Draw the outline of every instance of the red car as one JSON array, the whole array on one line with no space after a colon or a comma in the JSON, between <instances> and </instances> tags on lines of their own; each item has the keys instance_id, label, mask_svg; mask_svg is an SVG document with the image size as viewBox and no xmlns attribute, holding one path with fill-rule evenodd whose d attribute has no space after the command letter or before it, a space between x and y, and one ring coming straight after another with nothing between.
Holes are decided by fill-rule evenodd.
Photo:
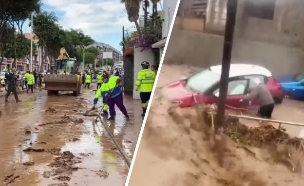
<instances>
[{"instance_id":1,"label":"red car","mask_svg":"<svg viewBox=\"0 0 304 186\"><path fill-rule=\"evenodd\" d=\"M221 73L221 65L220 65L210 67L210 68L197 73L187 78L176 81L172 83L167 86L171 101L178 103L182 107L190 107L197 103L209 104L213 104L217 102L218 97L219 93L219 85ZM227 94L227 100L226 104L230 106L239 108L243 106L240 100L244 98L253 86L255 86L254 79L259 78L261 82L265 83L268 87L276 103L281 103L284 97L284 94L282 90L280 85L274 77L273 79L271 72L265 68L260 66L248 64L231 64L230 68L228 89ZM251 105L258 105L257 100L252 100Z\"/></svg>"}]
</instances>

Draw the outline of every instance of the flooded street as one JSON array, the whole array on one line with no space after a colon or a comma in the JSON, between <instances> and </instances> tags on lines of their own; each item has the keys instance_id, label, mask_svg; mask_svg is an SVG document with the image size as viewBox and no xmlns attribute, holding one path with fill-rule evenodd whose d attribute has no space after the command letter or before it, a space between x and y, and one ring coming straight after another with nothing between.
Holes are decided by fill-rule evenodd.
<instances>
[{"instance_id":1,"label":"flooded street","mask_svg":"<svg viewBox=\"0 0 304 186\"><path fill-rule=\"evenodd\" d=\"M86 89L80 97L74 97L70 95L47 96L46 91L37 91L33 94L28 94L24 93L20 94L21 103L15 103L12 96L9 103L4 103L4 97L0 100L2 114L0 121L0 149L0 163L2 166L0 173L1 185L24 186L56 186L73 185L84 186L88 185L92 186L97 185L124 185L125 180L128 172L128 167L104 128L100 122L94 122L96 117L86 117L82 115L92 107L92 101L94 97L94 92ZM132 120L126 121L123 115L118 110L115 122L104 120L127 156L131 160L135 147L142 122L141 113L141 106L140 102L125 95L125 104Z\"/></svg>"},{"instance_id":2,"label":"flooded street","mask_svg":"<svg viewBox=\"0 0 304 186\"><path fill-rule=\"evenodd\" d=\"M163 86L183 76L187 76L194 72L189 67L184 65L178 66L163 64L157 84L157 88L154 95L153 100L143 135L129 182L129 186L166 186L203 185L231 186L240 185L257 185L262 186L271 185L284 186L301 185L303 178L303 172L294 172L286 166L276 160L276 156L272 156L271 148L256 148L249 145L242 149L242 142L237 142L230 140L224 140L217 144L215 139L207 137L205 128L201 127L204 123L203 117L191 117L191 108L173 109L171 104L165 96L169 94ZM281 105L276 106L273 117L279 120L304 123L303 116L303 102L285 99ZM295 161L303 171L303 157L296 152L287 151L293 165ZM299 136L304 127L298 127L281 125L286 129L287 133L293 136ZM240 123L247 125L259 126L259 122L247 120L241 120ZM257 139L263 139L264 135L257 135ZM224 150L220 149L224 146Z\"/></svg>"}]
</instances>

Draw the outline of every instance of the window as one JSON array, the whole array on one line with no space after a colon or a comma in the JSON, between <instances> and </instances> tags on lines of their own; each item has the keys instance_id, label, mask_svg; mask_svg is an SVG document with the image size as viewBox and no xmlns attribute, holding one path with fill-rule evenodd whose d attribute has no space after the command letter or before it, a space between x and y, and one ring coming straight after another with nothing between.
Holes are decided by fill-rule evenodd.
<instances>
[{"instance_id":1,"label":"window","mask_svg":"<svg viewBox=\"0 0 304 186\"><path fill-rule=\"evenodd\" d=\"M254 79L259 79L261 83L265 83L265 77L261 75L252 75L248 76L245 76L245 78L250 80L249 83L249 89L250 89L256 86L255 81L254 83Z\"/></svg>"},{"instance_id":2,"label":"window","mask_svg":"<svg viewBox=\"0 0 304 186\"><path fill-rule=\"evenodd\" d=\"M247 16L254 17L262 19L273 20L274 16L276 0L247 0L245 8L245 13Z\"/></svg>"},{"instance_id":3,"label":"window","mask_svg":"<svg viewBox=\"0 0 304 186\"><path fill-rule=\"evenodd\" d=\"M234 80L229 82L228 87L227 94L228 96L239 95L244 95L246 90L246 85L247 87L248 80L244 79L246 80ZM217 89L214 93L214 95L219 96L219 89Z\"/></svg>"},{"instance_id":4,"label":"window","mask_svg":"<svg viewBox=\"0 0 304 186\"><path fill-rule=\"evenodd\" d=\"M204 92L216 83L220 81L220 74L215 73L208 69L207 69L191 76L186 80L186 87L196 92L200 92L202 93Z\"/></svg>"}]
</instances>

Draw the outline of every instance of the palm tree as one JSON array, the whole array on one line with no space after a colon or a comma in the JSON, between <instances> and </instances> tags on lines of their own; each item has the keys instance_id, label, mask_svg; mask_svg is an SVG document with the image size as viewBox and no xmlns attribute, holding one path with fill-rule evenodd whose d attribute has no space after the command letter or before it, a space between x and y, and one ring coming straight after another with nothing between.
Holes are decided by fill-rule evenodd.
<instances>
[{"instance_id":1,"label":"palm tree","mask_svg":"<svg viewBox=\"0 0 304 186\"><path fill-rule=\"evenodd\" d=\"M141 30L139 24L138 25L139 13L141 0L121 0L121 2L125 4L125 6L128 16L128 18L130 22L134 22L138 33L141 33Z\"/></svg>"}]
</instances>

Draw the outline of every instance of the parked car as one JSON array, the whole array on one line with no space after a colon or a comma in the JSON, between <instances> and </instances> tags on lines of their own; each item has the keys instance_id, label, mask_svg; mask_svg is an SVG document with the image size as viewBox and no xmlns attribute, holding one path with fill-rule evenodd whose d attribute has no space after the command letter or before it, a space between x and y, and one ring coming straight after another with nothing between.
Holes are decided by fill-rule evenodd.
<instances>
[{"instance_id":1,"label":"parked car","mask_svg":"<svg viewBox=\"0 0 304 186\"><path fill-rule=\"evenodd\" d=\"M218 98L219 92L219 85L221 73L221 65L217 65L204 70L197 73L187 78L176 81L172 83L167 86L169 93L171 101L178 103L182 107L190 107L197 103L212 104L216 103ZM227 96L227 100L226 104L230 106L237 107L241 107L243 106L240 100L244 98L253 86L255 86L254 79L258 78L267 85L276 103L281 103L284 97L284 93L281 88L280 83L274 78L272 76L271 72L265 68L260 66L248 64L231 64L230 69L228 89ZM252 100L252 105L258 105L257 100Z\"/></svg>"},{"instance_id":2,"label":"parked car","mask_svg":"<svg viewBox=\"0 0 304 186\"><path fill-rule=\"evenodd\" d=\"M304 79L304 73L295 73L297 74L286 75L282 76L277 79L279 82L280 83L286 83L295 82L299 82Z\"/></svg>"},{"instance_id":3,"label":"parked car","mask_svg":"<svg viewBox=\"0 0 304 186\"><path fill-rule=\"evenodd\" d=\"M287 96L292 99L303 101L304 101L304 78L301 79L303 80L298 81L283 83L281 83L281 86L286 95Z\"/></svg>"}]
</instances>

